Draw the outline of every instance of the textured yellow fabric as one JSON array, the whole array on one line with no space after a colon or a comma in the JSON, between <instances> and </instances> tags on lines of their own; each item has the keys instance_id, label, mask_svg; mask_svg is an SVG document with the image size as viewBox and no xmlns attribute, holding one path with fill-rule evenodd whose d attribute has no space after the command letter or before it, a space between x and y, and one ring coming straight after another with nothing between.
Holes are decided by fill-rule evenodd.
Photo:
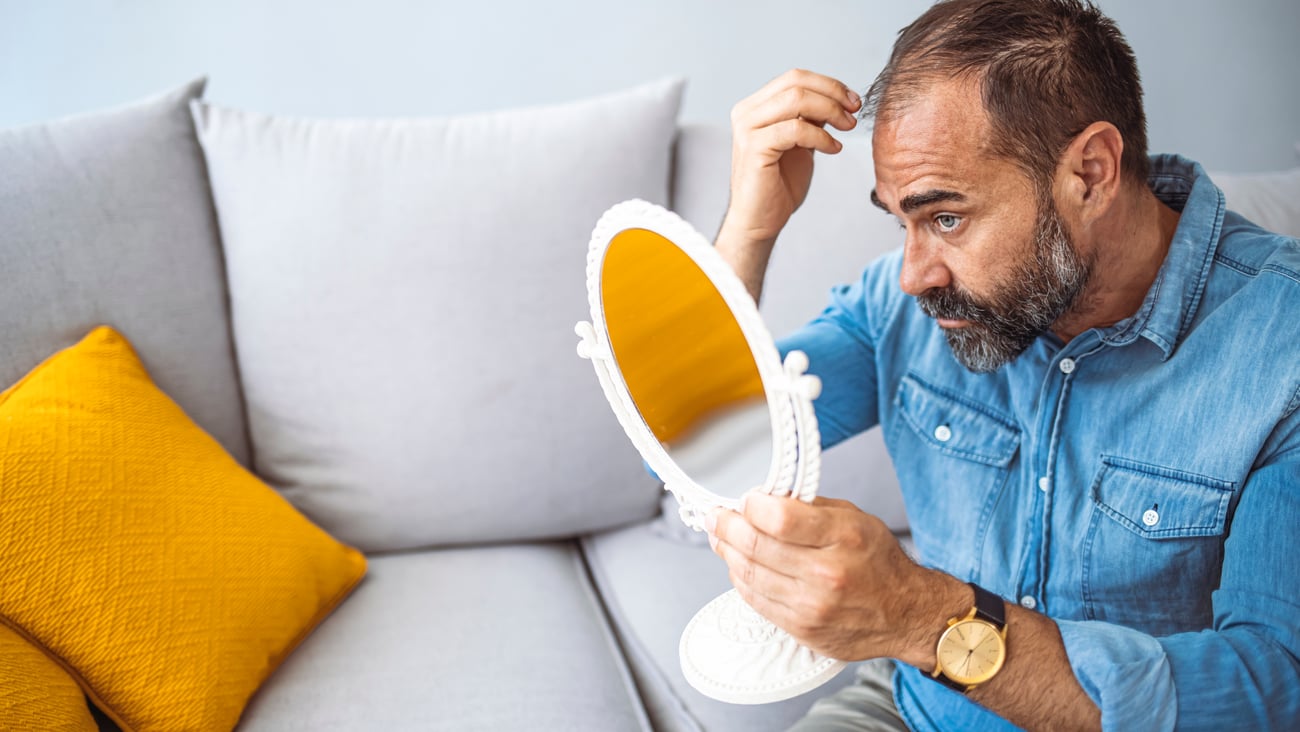
<instances>
[{"instance_id":1,"label":"textured yellow fabric","mask_svg":"<svg viewBox=\"0 0 1300 732\"><path fill-rule=\"evenodd\" d=\"M83 692L65 670L5 625L0 624L0 730L39 730L49 732L97 732L98 728L88 708Z\"/></svg>"},{"instance_id":2,"label":"textured yellow fabric","mask_svg":"<svg viewBox=\"0 0 1300 732\"><path fill-rule=\"evenodd\" d=\"M24 632L53 658L61 659L100 708L127 731L232 730L250 696L295 646L348 594L365 573L365 557L331 538L238 464L154 385L126 339L108 327L97 328L79 343L52 356L0 396L0 621Z\"/></svg>"}]
</instances>

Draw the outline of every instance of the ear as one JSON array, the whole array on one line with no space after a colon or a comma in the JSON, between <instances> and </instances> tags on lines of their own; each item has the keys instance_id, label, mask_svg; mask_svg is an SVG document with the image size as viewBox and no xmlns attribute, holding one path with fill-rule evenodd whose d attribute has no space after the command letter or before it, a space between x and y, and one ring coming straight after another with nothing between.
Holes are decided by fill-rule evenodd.
<instances>
[{"instance_id":1,"label":"ear","mask_svg":"<svg viewBox=\"0 0 1300 732\"><path fill-rule=\"evenodd\" d=\"M1123 149L1122 135L1114 125L1108 122L1095 122L1087 127L1070 142L1058 166L1058 190L1061 196L1059 204L1075 210L1079 219L1085 223L1095 220L1106 213L1119 194L1122 186L1121 162Z\"/></svg>"}]
</instances>

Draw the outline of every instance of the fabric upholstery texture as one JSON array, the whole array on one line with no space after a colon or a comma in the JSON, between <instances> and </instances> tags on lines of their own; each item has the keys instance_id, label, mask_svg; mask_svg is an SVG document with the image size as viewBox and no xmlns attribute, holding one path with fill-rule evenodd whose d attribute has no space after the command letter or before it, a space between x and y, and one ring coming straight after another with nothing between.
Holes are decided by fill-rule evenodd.
<instances>
[{"instance_id":1,"label":"fabric upholstery texture","mask_svg":"<svg viewBox=\"0 0 1300 732\"><path fill-rule=\"evenodd\" d=\"M40 730L46 732L97 732L98 727L91 715L85 696L77 684L61 666L4 624L0 623L0 730Z\"/></svg>"},{"instance_id":2,"label":"fabric upholstery texture","mask_svg":"<svg viewBox=\"0 0 1300 732\"><path fill-rule=\"evenodd\" d=\"M242 464L249 464L248 441L231 342L224 271L207 174L188 108L189 101L201 94L205 82L198 80L160 96L114 109L0 132L0 386L12 383L54 351L73 344L98 323L111 323L131 334L158 384Z\"/></svg>"},{"instance_id":3,"label":"fabric upholstery texture","mask_svg":"<svg viewBox=\"0 0 1300 732\"><path fill-rule=\"evenodd\" d=\"M748 706L729 704L710 699L688 685L681 670L678 653L680 637L688 622L705 604L731 588L725 563L711 552L704 535L685 528L676 518L675 509L652 521L583 538L582 545L594 579L621 640L656 731L661 732L719 732L784 729L801 717L814 700L852 681L852 671L845 671L817 690L778 703ZM676 503L668 497L665 507L672 508Z\"/></svg>"},{"instance_id":4,"label":"fabric upholstery texture","mask_svg":"<svg viewBox=\"0 0 1300 732\"><path fill-rule=\"evenodd\" d=\"M354 730L412 730L456 732L475 730L581 730L623 732L651 729L574 543L560 542L442 549L371 557L368 579L344 605L287 660L250 703L239 732L350 732Z\"/></svg>"},{"instance_id":5,"label":"fabric upholstery texture","mask_svg":"<svg viewBox=\"0 0 1300 732\"><path fill-rule=\"evenodd\" d=\"M88 695L124 730L232 729L250 695L293 648L346 596L365 573L365 558L325 534L244 469L153 383L126 339L107 326L95 329L78 344L52 356L0 396L0 622L19 629L74 672Z\"/></svg>"},{"instance_id":6,"label":"fabric upholstery texture","mask_svg":"<svg viewBox=\"0 0 1300 732\"><path fill-rule=\"evenodd\" d=\"M633 196L665 204L681 81L668 81L578 103L449 119L311 120L267 116L196 103L193 108L212 179L228 267L235 337L258 473L325 528L368 552L471 542L561 537L650 517L658 494L604 399L591 365L575 356L574 323L589 318L583 267L591 229L606 207Z\"/></svg>"}]
</instances>

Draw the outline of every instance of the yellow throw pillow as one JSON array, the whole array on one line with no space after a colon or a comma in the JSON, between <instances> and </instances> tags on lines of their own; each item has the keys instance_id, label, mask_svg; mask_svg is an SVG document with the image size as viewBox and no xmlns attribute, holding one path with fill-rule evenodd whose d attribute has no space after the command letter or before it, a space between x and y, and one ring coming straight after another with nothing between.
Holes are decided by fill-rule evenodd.
<instances>
[{"instance_id":1,"label":"yellow throw pillow","mask_svg":"<svg viewBox=\"0 0 1300 732\"><path fill-rule=\"evenodd\" d=\"M16 628L69 668L95 703L127 732L233 729L251 695L298 643L346 597L365 574L365 557L327 535L241 466L154 385L127 340L109 327L99 327L77 344L52 356L0 396L0 622Z\"/></svg>"},{"instance_id":2,"label":"yellow throw pillow","mask_svg":"<svg viewBox=\"0 0 1300 732\"><path fill-rule=\"evenodd\" d=\"M97 732L98 728L91 714L81 689L65 670L9 628L0 623L0 730L39 730L49 732Z\"/></svg>"}]
</instances>

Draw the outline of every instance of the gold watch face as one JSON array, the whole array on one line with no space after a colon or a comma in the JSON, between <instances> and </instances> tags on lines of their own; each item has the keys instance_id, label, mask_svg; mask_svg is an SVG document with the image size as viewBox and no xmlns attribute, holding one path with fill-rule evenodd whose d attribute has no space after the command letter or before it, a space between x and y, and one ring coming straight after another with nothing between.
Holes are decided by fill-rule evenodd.
<instances>
[{"instance_id":1,"label":"gold watch face","mask_svg":"<svg viewBox=\"0 0 1300 732\"><path fill-rule=\"evenodd\" d=\"M1005 646L1003 638L995 626L983 619L964 619L949 627L941 636L937 649L939 666L944 675L955 682L969 686L982 683L993 677L1001 668L1005 659Z\"/></svg>"}]
</instances>

